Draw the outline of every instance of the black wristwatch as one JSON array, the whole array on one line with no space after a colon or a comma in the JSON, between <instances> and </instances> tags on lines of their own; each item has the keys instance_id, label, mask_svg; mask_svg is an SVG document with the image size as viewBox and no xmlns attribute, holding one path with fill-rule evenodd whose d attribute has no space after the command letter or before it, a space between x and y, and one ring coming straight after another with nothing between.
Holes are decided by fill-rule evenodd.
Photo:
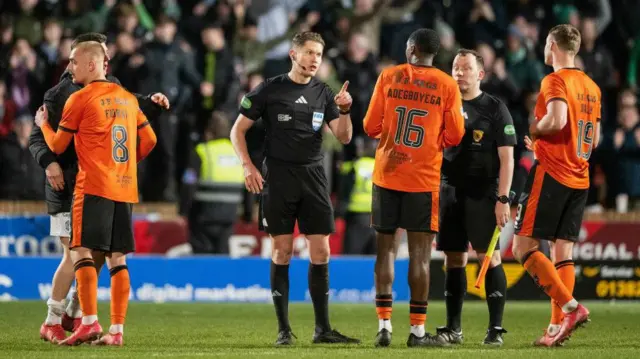
<instances>
[{"instance_id":1,"label":"black wristwatch","mask_svg":"<svg viewBox=\"0 0 640 359\"><path fill-rule=\"evenodd\" d=\"M499 196L497 200L502 203L505 204L509 203L510 201L509 197L505 195L500 195L502 196Z\"/></svg>"},{"instance_id":2,"label":"black wristwatch","mask_svg":"<svg viewBox=\"0 0 640 359\"><path fill-rule=\"evenodd\" d=\"M345 115L350 114L350 109L344 110L339 109L339 113L342 115Z\"/></svg>"}]
</instances>

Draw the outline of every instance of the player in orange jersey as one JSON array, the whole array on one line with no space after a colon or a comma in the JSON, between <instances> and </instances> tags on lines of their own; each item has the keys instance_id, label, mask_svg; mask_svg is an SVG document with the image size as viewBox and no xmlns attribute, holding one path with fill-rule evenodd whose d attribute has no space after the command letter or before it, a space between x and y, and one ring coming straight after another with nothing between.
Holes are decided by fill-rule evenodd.
<instances>
[{"instance_id":1,"label":"player in orange jersey","mask_svg":"<svg viewBox=\"0 0 640 359\"><path fill-rule=\"evenodd\" d=\"M123 326L128 304L130 281L125 259L125 255L135 250L132 227L132 203L138 203L137 172L137 162L147 156L156 143L156 137L140 109L136 98L121 87L106 80L104 65L105 52L99 42L86 42L80 44L71 52L69 69L75 82L85 86L71 95L65 105L61 121L55 133L41 115L37 123L42 129L46 142L54 153L62 153L73 139L78 158L79 167L74 192L71 217L72 229L70 249L75 269L80 304L83 314L82 323L74 333L59 344L72 345L94 340L96 344L122 345ZM97 317L97 275L93 256L106 256L111 276L111 327L108 334L100 338L102 330Z\"/></svg>"},{"instance_id":2,"label":"player in orange jersey","mask_svg":"<svg viewBox=\"0 0 640 359\"><path fill-rule=\"evenodd\" d=\"M379 321L379 331L375 341L376 346L388 346L391 341L392 284L394 279L394 265L398 244L394 234L398 227L407 230L409 249L409 283L411 291L410 312L411 330L407 346L442 346L448 344L441 338L425 332L424 325L426 318L429 287L429 266L433 240L438 230L440 171L444 148L459 144L464 134L464 124L461 95L456 82L447 74L433 67L432 62L439 48L440 41L435 31L428 29L421 29L414 32L408 39L406 50L407 63L384 70L378 78L364 122L365 132L370 136L380 139L375 158L373 177L372 226L377 230L377 257L375 267L376 305Z\"/></svg>"},{"instance_id":3,"label":"player in orange jersey","mask_svg":"<svg viewBox=\"0 0 640 359\"><path fill-rule=\"evenodd\" d=\"M543 79L535 110L535 122L530 125L530 133L534 141L533 148L537 160L529 175L525 189L520 198L515 224L516 236L513 245L513 253L541 288L552 298L553 315L552 323L542 337L533 344L547 346L561 345L577 327L589 321L589 311L575 300L572 294L575 281L574 265L571 259L573 244L578 238L588 193L589 181L588 161L593 148L598 145L601 110L601 92L597 85L583 72L575 67L575 57L579 50L581 39L579 31L571 25L558 25L550 30L546 40L545 53L545 63L553 67L554 71ZM553 263L539 250L539 240L546 240L555 242L552 254Z\"/></svg>"}]
</instances>

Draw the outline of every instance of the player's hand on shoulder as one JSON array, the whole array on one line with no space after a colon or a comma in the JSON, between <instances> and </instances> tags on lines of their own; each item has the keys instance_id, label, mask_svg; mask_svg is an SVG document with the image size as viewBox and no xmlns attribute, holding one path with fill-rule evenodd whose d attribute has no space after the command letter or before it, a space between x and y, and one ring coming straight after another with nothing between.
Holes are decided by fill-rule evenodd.
<instances>
[{"instance_id":1,"label":"player's hand on shoulder","mask_svg":"<svg viewBox=\"0 0 640 359\"><path fill-rule=\"evenodd\" d=\"M38 127L43 127L44 123L48 121L48 112L45 104L44 104L37 110L35 118L35 122Z\"/></svg>"},{"instance_id":2,"label":"player's hand on shoulder","mask_svg":"<svg viewBox=\"0 0 640 359\"><path fill-rule=\"evenodd\" d=\"M162 93L156 93L151 96L151 101L156 104L167 110L171 109L170 108L170 103L167 97Z\"/></svg>"},{"instance_id":3,"label":"player's hand on shoulder","mask_svg":"<svg viewBox=\"0 0 640 359\"><path fill-rule=\"evenodd\" d=\"M247 190L252 193L257 194L261 193L263 186L264 180L260 172L252 163L243 164L245 180L245 185Z\"/></svg>"},{"instance_id":4,"label":"player's hand on shoulder","mask_svg":"<svg viewBox=\"0 0 640 359\"><path fill-rule=\"evenodd\" d=\"M352 98L348 91L347 90L349 83L349 81L345 81L341 89L338 93L334 98L334 101L341 111L348 111L350 108L352 104Z\"/></svg>"}]
</instances>

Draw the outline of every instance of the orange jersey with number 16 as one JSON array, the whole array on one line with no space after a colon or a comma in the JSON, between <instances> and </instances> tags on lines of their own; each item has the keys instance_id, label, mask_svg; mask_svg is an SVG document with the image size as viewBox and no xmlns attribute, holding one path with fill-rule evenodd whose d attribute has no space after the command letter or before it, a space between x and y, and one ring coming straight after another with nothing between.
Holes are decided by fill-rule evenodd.
<instances>
[{"instance_id":1,"label":"orange jersey with number 16","mask_svg":"<svg viewBox=\"0 0 640 359\"><path fill-rule=\"evenodd\" d=\"M364 122L364 130L369 136L381 139L376 152L373 179L373 183L384 188L406 192L431 192L439 190L443 148L458 145L464 134L464 122L461 97L457 84L449 75L433 67L404 64L385 69L379 76Z\"/></svg>"},{"instance_id":2,"label":"orange jersey with number 16","mask_svg":"<svg viewBox=\"0 0 640 359\"><path fill-rule=\"evenodd\" d=\"M43 133L50 148L57 153L64 151L71 139L69 134L73 134L75 147L78 158L79 169L74 192L78 194L90 194L119 202L138 203L137 161L148 154L155 144L155 136L146 118L139 108L138 102L135 96L116 84L105 81L94 81L70 96L65 105L57 133L53 133L48 123L43 126ZM140 146L138 146L138 131L140 131Z\"/></svg>"},{"instance_id":3,"label":"orange jersey with number 16","mask_svg":"<svg viewBox=\"0 0 640 359\"><path fill-rule=\"evenodd\" d=\"M535 141L534 152L540 164L547 173L557 181L570 188L579 189L589 189L589 166L588 162L594 145L595 132L597 128L597 123L601 118L601 92L598 86L582 70L571 68L565 68L548 75L543 79L535 108L535 117L538 122L546 115L548 102L556 100L563 101L568 105L567 124L563 129L551 135L542 136Z\"/></svg>"}]
</instances>

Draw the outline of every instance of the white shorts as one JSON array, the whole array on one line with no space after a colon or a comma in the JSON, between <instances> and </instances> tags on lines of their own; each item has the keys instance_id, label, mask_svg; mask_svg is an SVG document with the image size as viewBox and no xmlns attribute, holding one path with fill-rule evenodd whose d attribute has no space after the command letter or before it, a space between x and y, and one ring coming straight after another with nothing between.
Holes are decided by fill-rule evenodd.
<instances>
[{"instance_id":1,"label":"white shorts","mask_svg":"<svg viewBox=\"0 0 640 359\"><path fill-rule=\"evenodd\" d=\"M54 215L50 216L50 236L66 237L70 237L71 233L71 218L69 212L65 212L63 213L58 213Z\"/></svg>"}]
</instances>

